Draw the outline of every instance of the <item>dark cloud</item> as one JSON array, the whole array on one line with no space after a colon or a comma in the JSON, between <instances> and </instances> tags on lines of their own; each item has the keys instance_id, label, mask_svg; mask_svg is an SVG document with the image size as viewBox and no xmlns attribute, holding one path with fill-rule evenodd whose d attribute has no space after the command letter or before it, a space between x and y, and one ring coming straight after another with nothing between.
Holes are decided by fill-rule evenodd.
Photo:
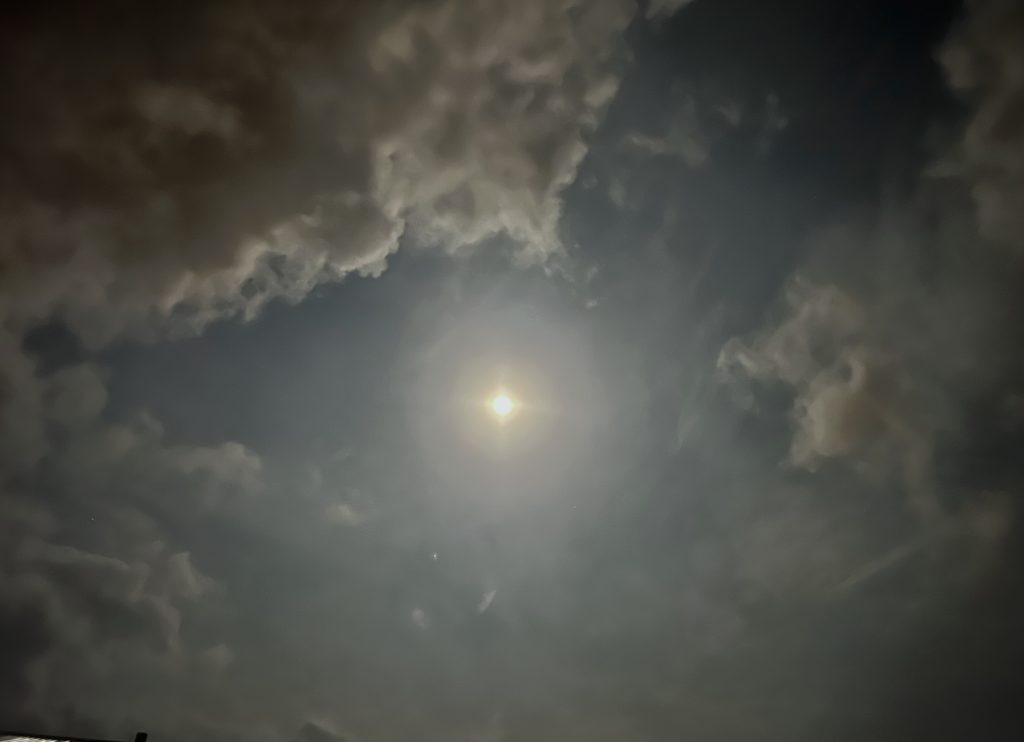
<instances>
[{"instance_id":1,"label":"dark cloud","mask_svg":"<svg viewBox=\"0 0 1024 742\"><path fill-rule=\"evenodd\" d=\"M763 332L747 340L731 340L721 352L718 368L728 376L782 383L792 390L790 464L812 470L827 460L845 461L876 481L894 477L923 517L937 514L943 496L935 473L936 457L967 435L968 412L979 399L1012 393L1014 373L1020 362L1013 319L1016 305L1012 278L1005 278L1002 258L989 259L970 226L974 221L939 193L929 193L868 230L846 227L817 238L809 271L790 280L780 317ZM954 214L929 226L926 203L933 198ZM839 257L857 254L858 267Z\"/></svg>"},{"instance_id":2,"label":"dark cloud","mask_svg":"<svg viewBox=\"0 0 1024 742\"><path fill-rule=\"evenodd\" d=\"M48 376L33 376L17 392L35 395L31 414L19 417L19 432L35 429L32 456L23 458L21 469L6 468L6 493L2 496L0 591L4 635L23 638L5 651L5 689L0 709L6 723L17 721L50 727L59 722L58 709L67 709L67 719L85 713L94 731L109 733L132 726L128 709L155 719L169 686L188 674L217 671L231 662L231 649L215 637L187 639L183 623L220 590L216 582L199 568L189 552L173 546L174 539L158 521L169 506L181 514L202 512L235 492L250 492L259 485L259 459L236 443L211 448L170 446L161 440L159 429L145 420L133 425L113 425L102 420L108 392L99 370L89 363L63 368ZM21 355L20 365L34 371L31 360Z\"/></svg>"},{"instance_id":3,"label":"dark cloud","mask_svg":"<svg viewBox=\"0 0 1024 742\"><path fill-rule=\"evenodd\" d=\"M646 16L651 19L661 19L669 17L680 10L693 0L648 0L646 12Z\"/></svg>"},{"instance_id":4,"label":"dark cloud","mask_svg":"<svg viewBox=\"0 0 1024 742\"><path fill-rule=\"evenodd\" d=\"M310 723L304 726L293 742L345 742L345 738L331 733L316 724Z\"/></svg>"},{"instance_id":5,"label":"dark cloud","mask_svg":"<svg viewBox=\"0 0 1024 742\"><path fill-rule=\"evenodd\" d=\"M20 327L58 313L94 345L122 332L147 333L154 323L185 332L218 317L251 316L270 298L301 299L316 284L353 272L378 274L403 235L453 251L496 235L509 234L532 260L557 251L561 190L571 181L601 112L614 92L615 39L630 17L630 4L619 0L514 3L503 0L439 1L411 5L313 2L296 7L228 0L215 3L187 2L161 13L119 2L97 11L73 2L22 8L4 26L3 95L20 103L0 131L3 167L3 316Z\"/></svg>"},{"instance_id":6,"label":"dark cloud","mask_svg":"<svg viewBox=\"0 0 1024 742\"><path fill-rule=\"evenodd\" d=\"M993 239L1009 243L1019 250L1024 246L1024 223L1020 220L1024 209L1024 66L1024 9L1012 0L979 0L969 3L969 17L942 50L940 57L948 75L951 86L967 100L971 107L971 115L962 140L963 164L978 208L980 221L985 234Z\"/></svg>"},{"instance_id":7,"label":"dark cloud","mask_svg":"<svg viewBox=\"0 0 1024 742\"><path fill-rule=\"evenodd\" d=\"M904 475L914 487L919 486L930 455L928 443L921 437L932 433L930 420L924 433L916 420L909 420L913 397L919 394L911 381L868 336L873 325L867 308L834 286L815 286L797 278L786 293L786 313L780 323L749 343L731 342L723 349L718 365L726 374L741 373L752 378L785 383L796 392L792 410L794 434L788 458L792 465L814 469L822 459L847 457L859 461L872 461L894 454L905 468Z\"/></svg>"},{"instance_id":8,"label":"dark cloud","mask_svg":"<svg viewBox=\"0 0 1024 742\"><path fill-rule=\"evenodd\" d=\"M719 355L718 370L749 419L779 421L767 428L784 446L757 445L781 459L795 502L781 522L793 531L767 543L745 570L762 576L762 590L783 589L786 603L798 596L807 576L815 577L812 601L825 597L868 622L884 621L891 637L855 638L882 663L892 663L903 687L884 690L889 697L927 686L945 694L960 681L934 681L907 659L924 631L943 636L949 645L936 665L957 666L957 653L974 656L975 633L1020 615L1014 598L995 609L985 602L990 591L1009 590L1005 568L1018 549L1021 479L986 448L1016 445L1020 423L995 422L1020 385L1019 258L993 248L985 206L977 203L976 172L966 171L963 178L934 179L920 173L908 191L893 186L881 209L847 210L830 227L811 236L775 304L757 330L726 342ZM867 719L836 722L844 729L929 729L927 713L883 706ZM751 528L750 545L761 543L763 532L779 537L778 514L768 513ZM994 701L991 728L998 735L1011 728L1003 704ZM1012 682L973 675L993 696L1011 692ZM801 494L807 482L826 506L808 510ZM820 627L837 627L839 622L824 618ZM954 715L968 712L966 697Z\"/></svg>"},{"instance_id":9,"label":"dark cloud","mask_svg":"<svg viewBox=\"0 0 1024 742\"><path fill-rule=\"evenodd\" d=\"M49 412L52 420L65 428L71 428L95 422L107 405L108 397L106 386L98 368L91 364L80 364L63 368L47 378L47 391L51 398L49 402Z\"/></svg>"},{"instance_id":10,"label":"dark cloud","mask_svg":"<svg viewBox=\"0 0 1024 742\"><path fill-rule=\"evenodd\" d=\"M7 332L0 331L0 445L0 458L6 470L18 470L31 467L40 459L45 449L45 421L42 414L43 406L41 385L35 374L35 364L20 349L20 338Z\"/></svg>"}]
</instances>

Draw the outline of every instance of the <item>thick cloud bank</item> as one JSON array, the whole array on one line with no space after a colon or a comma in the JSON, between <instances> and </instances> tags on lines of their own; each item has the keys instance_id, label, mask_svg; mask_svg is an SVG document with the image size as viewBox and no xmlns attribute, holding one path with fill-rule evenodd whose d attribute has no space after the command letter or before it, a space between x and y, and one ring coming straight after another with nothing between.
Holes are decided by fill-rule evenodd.
<instances>
[{"instance_id":1,"label":"thick cloud bank","mask_svg":"<svg viewBox=\"0 0 1024 742\"><path fill-rule=\"evenodd\" d=\"M541 258L558 249L559 198L586 150L585 139L617 87L611 64L631 7L621 0L530 2L499 0L444 0L421 3L312 2L296 4L226 1L180 3L162 10L132 3L28 5L5 22L0 90L13 105L1 128L0 268L4 318L20 326L59 313L93 345L125 331L146 334L157 324L189 332L218 317L250 316L270 298L301 299L315 284L353 272L378 273L403 237L452 251L502 233L516 241L528 257Z\"/></svg>"}]
</instances>

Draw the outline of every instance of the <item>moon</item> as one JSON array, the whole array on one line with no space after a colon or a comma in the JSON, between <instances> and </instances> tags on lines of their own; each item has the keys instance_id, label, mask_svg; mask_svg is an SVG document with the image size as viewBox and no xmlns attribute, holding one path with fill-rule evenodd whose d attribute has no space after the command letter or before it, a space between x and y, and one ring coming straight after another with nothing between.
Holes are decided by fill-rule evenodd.
<instances>
[{"instance_id":1,"label":"moon","mask_svg":"<svg viewBox=\"0 0 1024 742\"><path fill-rule=\"evenodd\" d=\"M509 419L517 409L518 405L514 398L508 392L503 390L499 390L492 395L488 402L488 406L493 414L500 422Z\"/></svg>"}]
</instances>

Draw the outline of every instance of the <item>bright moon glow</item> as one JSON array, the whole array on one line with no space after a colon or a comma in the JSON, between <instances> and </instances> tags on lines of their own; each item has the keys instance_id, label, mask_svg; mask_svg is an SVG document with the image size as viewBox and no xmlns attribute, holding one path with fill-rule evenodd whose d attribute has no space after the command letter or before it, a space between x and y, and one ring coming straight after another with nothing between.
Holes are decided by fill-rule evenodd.
<instances>
[{"instance_id":1,"label":"bright moon glow","mask_svg":"<svg viewBox=\"0 0 1024 742\"><path fill-rule=\"evenodd\" d=\"M508 417L515 409L516 403L507 393L499 392L490 399L489 405L492 411L498 418L503 419Z\"/></svg>"}]
</instances>

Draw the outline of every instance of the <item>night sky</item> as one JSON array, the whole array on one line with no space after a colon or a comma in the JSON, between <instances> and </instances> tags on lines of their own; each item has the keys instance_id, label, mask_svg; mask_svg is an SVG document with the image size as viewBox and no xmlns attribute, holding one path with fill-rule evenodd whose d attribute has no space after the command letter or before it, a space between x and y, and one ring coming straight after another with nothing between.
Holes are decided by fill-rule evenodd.
<instances>
[{"instance_id":1,"label":"night sky","mask_svg":"<svg viewBox=\"0 0 1024 742\"><path fill-rule=\"evenodd\" d=\"M0 17L0 451L0 728L124 738L143 728L154 742L994 742L1024 739L1024 528L1024 324L1024 5L1013 0L647 0L184 0L176 2L41 0L2 9Z\"/></svg>"}]
</instances>

